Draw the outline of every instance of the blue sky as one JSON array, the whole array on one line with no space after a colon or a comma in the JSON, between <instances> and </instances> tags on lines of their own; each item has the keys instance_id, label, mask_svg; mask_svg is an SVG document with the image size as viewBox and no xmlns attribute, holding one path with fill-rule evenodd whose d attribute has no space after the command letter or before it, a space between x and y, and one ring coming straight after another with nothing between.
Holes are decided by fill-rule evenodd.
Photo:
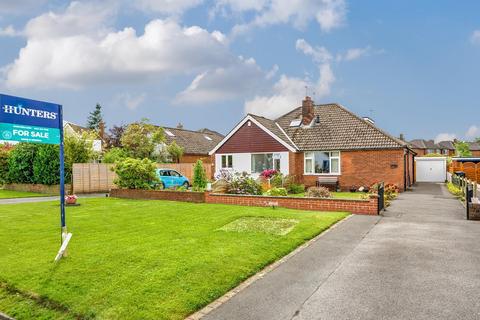
<instances>
[{"instance_id":1,"label":"blue sky","mask_svg":"<svg viewBox=\"0 0 480 320\"><path fill-rule=\"evenodd\" d=\"M480 81L480 1L432 1L252 0L199 0L77 1L16 0L0 2L0 92L63 104L67 120L84 125L87 116L97 102L103 106L107 125L126 123L146 117L157 125L174 126L180 121L186 128L195 129L206 127L226 133L248 112L275 117L298 106L305 93L305 85L316 103L338 102L359 115L373 117L380 127L395 135L403 133L409 138L450 138L471 139L480 135Z\"/></svg>"}]
</instances>

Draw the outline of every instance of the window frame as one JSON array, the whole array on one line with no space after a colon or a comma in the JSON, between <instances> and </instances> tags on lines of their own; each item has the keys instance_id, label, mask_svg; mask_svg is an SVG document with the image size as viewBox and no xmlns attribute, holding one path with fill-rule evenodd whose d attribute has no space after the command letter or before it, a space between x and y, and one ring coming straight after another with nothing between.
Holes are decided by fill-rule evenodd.
<instances>
[{"instance_id":1,"label":"window frame","mask_svg":"<svg viewBox=\"0 0 480 320\"><path fill-rule=\"evenodd\" d=\"M280 172L281 172L282 162L281 152L257 152L253 153L250 153L250 173L253 174L261 174L261 172L254 172L252 163L254 154L255 155L267 155L271 154L272 156L272 169L277 171ZM279 167L277 168L275 168L275 164L276 160L279 160ZM277 158L274 156L276 155L280 156Z\"/></svg>"},{"instance_id":2,"label":"window frame","mask_svg":"<svg viewBox=\"0 0 480 320\"><path fill-rule=\"evenodd\" d=\"M313 151L305 151L304 154L304 175L317 176L337 176L341 175L341 151L334 150L332 151L325 151L315 150ZM315 152L329 153L329 167L330 173L315 173ZM331 172L332 166L332 159L338 159L338 171L337 173L333 173ZM306 164L307 160L312 160L312 171L314 172L307 172L306 169ZM338 153L338 156L336 156L332 157L332 153ZM307 154L311 154L311 156L307 156Z\"/></svg>"},{"instance_id":3,"label":"window frame","mask_svg":"<svg viewBox=\"0 0 480 320\"><path fill-rule=\"evenodd\" d=\"M222 154L220 160L220 165L221 169L233 169L233 154ZM226 166L224 168L223 164L223 160L225 156L225 162ZM228 160L230 157L230 167L228 162Z\"/></svg>"}]
</instances>

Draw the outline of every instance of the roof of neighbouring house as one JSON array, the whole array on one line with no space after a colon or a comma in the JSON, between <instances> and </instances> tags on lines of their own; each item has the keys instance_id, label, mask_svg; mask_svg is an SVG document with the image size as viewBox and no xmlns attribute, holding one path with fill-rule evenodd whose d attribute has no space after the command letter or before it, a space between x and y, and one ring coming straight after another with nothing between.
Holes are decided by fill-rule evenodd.
<instances>
[{"instance_id":1,"label":"roof of neighbouring house","mask_svg":"<svg viewBox=\"0 0 480 320\"><path fill-rule=\"evenodd\" d=\"M470 150L473 151L480 151L480 143L478 142L470 142L469 145Z\"/></svg>"},{"instance_id":2,"label":"roof of neighbouring house","mask_svg":"<svg viewBox=\"0 0 480 320\"><path fill-rule=\"evenodd\" d=\"M70 127L74 132L78 134L89 133L93 131L93 130L87 128L73 123L68 121L64 121L64 128L66 125L70 126Z\"/></svg>"},{"instance_id":3,"label":"roof of neighbouring house","mask_svg":"<svg viewBox=\"0 0 480 320\"><path fill-rule=\"evenodd\" d=\"M452 141L442 141L437 144L440 146L441 149L455 150L454 142Z\"/></svg>"},{"instance_id":4,"label":"roof of neighbouring house","mask_svg":"<svg viewBox=\"0 0 480 320\"><path fill-rule=\"evenodd\" d=\"M197 131L195 131L184 129L166 127L162 127L165 132L166 143L169 144L174 141L180 146L184 149L184 154L207 154L223 139L223 135L215 131L204 128Z\"/></svg>"},{"instance_id":5,"label":"roof of neighbouring house","mask_svg":"<svg viewBox=\"0 0 480 320\"><path fill-rule=\"evenodd\" d=\"M434 142L434 140L416 139L409 142L409 143L413 148L422 149L431 149L433 150L438 149L442 149L455 150L454 142L452 141L441 141L437 143Z\"/></svg>"},{"instance_id":6,"label":"roof of neighbouring house","mask_svg":"<svg viewBox=\"0 0 480 320\"><path fill-rule=\"evenodd\" d=\"M299 150L351 150L374 149L385 149L400 148L408 146L405 142L392 136L378 128L374 124L359 117L341 105L333 103L333 104L314 105L314 118L311 124L307 126L290 126L296 120L300 120L302 115L302 107L297 108L275 120L282 128L286 134ZM317 116L319 120L317 124Z\"/></svg>"}]
</instances>

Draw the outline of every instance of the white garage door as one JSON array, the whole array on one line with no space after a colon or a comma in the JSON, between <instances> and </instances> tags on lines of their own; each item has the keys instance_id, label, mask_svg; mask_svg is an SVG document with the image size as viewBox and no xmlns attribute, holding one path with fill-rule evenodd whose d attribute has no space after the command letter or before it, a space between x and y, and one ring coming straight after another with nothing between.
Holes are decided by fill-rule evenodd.
<instances>
[{"instance_id":1,"label":"white garage door","mask_svg":"<svg viewBox=\"0 0 480 320\"><path fill-rule=\"evenodd\" d=\"M417 182L445 182L446 178L446 158L444 157L438 158L416 158L416 177Z\"/></svg>"}]
</instances>

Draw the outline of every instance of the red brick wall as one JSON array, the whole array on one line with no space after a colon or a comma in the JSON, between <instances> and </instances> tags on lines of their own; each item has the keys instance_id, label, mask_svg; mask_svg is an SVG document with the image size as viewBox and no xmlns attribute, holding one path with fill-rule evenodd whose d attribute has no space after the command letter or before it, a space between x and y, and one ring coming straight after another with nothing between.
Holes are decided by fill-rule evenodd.
<instances>
[{"instance_id":1,"label":"red brick wall","mask_svg":"<svg viewBox=\"0 0 480 320\"><path fill-rule=\"evenodd\" d=\"M374 215L378 215L378 198L372 198L368 200L356 200L334 199L302 198L275 197L257 196L231 195L219 194L206 194L205 199L207 203L263 207L269 206L269 203L277 203L279 207L301 210L322 211L348 212L357 214Z\"/></svg>"},{"instance_id":2,"label":"red brick wall","mask_svg":"<svg viewBox=\"0 0 480 320\"><path fill-rule=\"evenodd\" d=\"M397 185L402 191L404 186L404 149L396 149L394 150L375 150L341 151L341 175L339 175L339 182L341 190L348 190L352 187L369 186L375 183L382 181L388 184L391 183ZM301 177L301 182L307 186L314 186L318 178L318 175L304 175L304 166L303 153L290 153L290 174ZM410 160L413 165L413 155ZM413 170L411 175L413 178Z\"/></svg>"},{"instance_id":3,"label":"red brick wall","mask_svg":"<svg viewBox=\"0 0 480 320\"><path fill-rule=\"evenodd\" d=\"M288 151L288 149L252 122L250 126L248 126L248 120L242 127L219 148L215 153L238 153L271 152L275 152Z\"/></svg>"},{"instance_id":4,"label":"red brick wall","mask_svg":"<svg viewBox=\"0 0 480 320\"><path fill-rule=\"evenodd\" d=\"M474 158L475 157L480 157L480 151L471 151Z\"/></svg>"},{"instance_id":5,"label":"red brick wall","mask_svg":"<svg viewBox=\"0 0 480 320\"><path fill-rule=\"evenodd\" d=\"M160 190L145 190L123 189L113 189L109 192L111 197L120 198L134 199L157 200L164 200L177 201L199 203L205 203L205 193L201 192L184 192L180 191Z\"/></svg>"}]
</instances>

